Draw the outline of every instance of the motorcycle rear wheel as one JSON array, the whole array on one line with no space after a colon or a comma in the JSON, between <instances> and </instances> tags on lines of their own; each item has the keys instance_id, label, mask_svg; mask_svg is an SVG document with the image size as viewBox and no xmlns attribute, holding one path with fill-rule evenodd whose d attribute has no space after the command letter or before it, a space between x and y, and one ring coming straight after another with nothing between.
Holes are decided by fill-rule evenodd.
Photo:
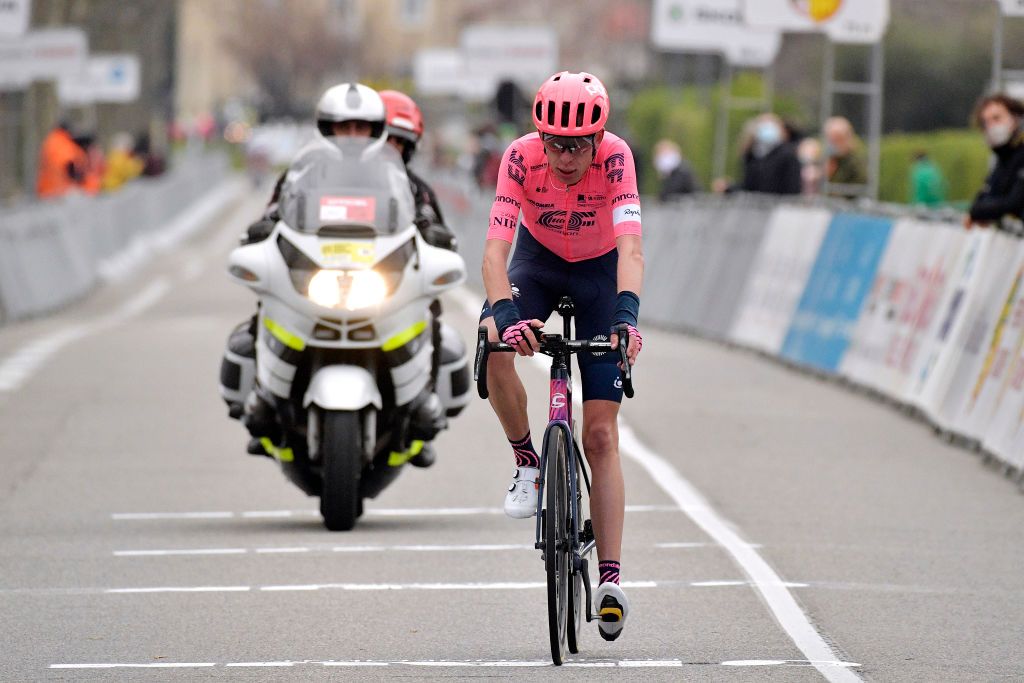
<instances>
[{"instance_id":1,"label":"motorcycle rear wheel","mask_svg":"<svg viewBox=\"0 0 1024 683\"><path fill-rule=\"evenodd\" d=\"M333 531L346 531L352 529L361 513L362 503L359 491L359 485L363 459L363 440L359 413L355 411L323 411L322 418L319 459L322 464L323 488L320 500L320 509L326 528Z\"/></svg>"}]
</instances>

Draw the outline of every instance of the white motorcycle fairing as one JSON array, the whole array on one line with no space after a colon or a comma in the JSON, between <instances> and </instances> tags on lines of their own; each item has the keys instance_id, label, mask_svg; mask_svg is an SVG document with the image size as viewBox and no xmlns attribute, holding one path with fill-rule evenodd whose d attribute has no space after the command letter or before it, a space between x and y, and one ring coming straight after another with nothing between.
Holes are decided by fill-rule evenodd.
<instances>
[{"instance_id":1,"label":"white motorcycle fairing","mask_svg":"<svg viewBox=\"0 0 1024 683\"><path fill-rule=\"evenodd\" d=\"M371 405L378 409L382 409L382 400L375 378L364 368L352 365L329 365L318 369L311 379L303 400L303 407L308 408L312 405L328 410L341 410L356 411Z\"/></svg>"}]
</instances>

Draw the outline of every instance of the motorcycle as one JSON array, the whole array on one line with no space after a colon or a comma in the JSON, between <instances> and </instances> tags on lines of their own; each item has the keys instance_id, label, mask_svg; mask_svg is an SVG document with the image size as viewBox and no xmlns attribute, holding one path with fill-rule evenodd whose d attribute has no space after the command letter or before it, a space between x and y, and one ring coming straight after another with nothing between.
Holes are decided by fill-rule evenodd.
<instances>
[{"instance_id":1,"label":"motorcycle","mask_svg":"<svg viewBox=\"0 0 1024 683\"><path fill-rule=\"evenodd\" d=\"M378 140L355 138L322 138L303 148L289 169L282 187L278 220L265 240L235 248L229 257L228 272L234 281L252 290L260 300L256 324L244 323L232 333L221 366L221 392L231 415L259 434L260 449L277 460L288 478L308 495L319 496L324 525L331 530L350 530L363 512L363 500L375 497L395 479L407 462L423 455L425 446L468 403L470 384L465 345L455 330L440 322L439 295L461 284L466 278L465 262L457 253L426 244L414 224L415 207L404 165L396 150Z\"/></svg>"}]
</instances>

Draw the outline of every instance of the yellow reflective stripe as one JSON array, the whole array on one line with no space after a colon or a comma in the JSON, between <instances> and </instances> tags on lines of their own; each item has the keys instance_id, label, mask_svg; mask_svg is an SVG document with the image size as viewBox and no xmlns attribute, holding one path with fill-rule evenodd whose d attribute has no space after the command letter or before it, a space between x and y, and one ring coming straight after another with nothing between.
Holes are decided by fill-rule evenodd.
<instances>
[{"instance_id":1,"label":"yellow reflective stripe","mask_svg":"<svg viewBox=\"0 0 1024 683\"><path fill-rule=\"evenodd\" d=\"M382 347L382 351L391 351L400 348L414 339L426 329L426 321L420 321L415 323L408 328L386 340Z\"/></svg>"},{"instance_id":2,"label":"yellow reflective stripe","mask_svg":"<svg viewBox=\"0 0 1024 683\"><path fill-rule=\"evenodd\" d=\"M303 339L291 333L275 321L269 318L264 318L264 324L274 337L288 347L297 351L303 351L306 345Z\"/></svg>"},{"instance_id":3,"label":"yellow reflective stripe","mask_svg":"<svg viewBox=\"0 0 1024 683\"><path fill-rule=\"evenodd\" d=\"M260 442L264 449L277 460L283 462L290 462L294 461L294 454L291 448L281 448L276 446L269 438L264 437L260 438Z\"/></svg>"},{"instance_id":4,"label":"yellow reflective stripe","mask_svg":"<svg viewBox=\"0 0 1024 683\"><path fill-rule=\"evenodd\" d=\"M404 452L399 452L393 451L389 454L388 465L392 467L401 466L420 453L424 446L423 440L413 440L408 450Z\"/></svg>"}]
</instances>

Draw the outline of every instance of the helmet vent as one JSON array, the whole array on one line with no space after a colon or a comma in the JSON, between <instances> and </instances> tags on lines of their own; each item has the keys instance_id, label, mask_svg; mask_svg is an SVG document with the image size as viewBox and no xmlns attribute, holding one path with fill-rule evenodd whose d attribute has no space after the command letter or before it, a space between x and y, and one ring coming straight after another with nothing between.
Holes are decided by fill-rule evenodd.
<instances>
[{"instance_id":1,"label":"helmet vent","mask_svg":"<svg viewBox=\"0 0 1024 683\"><path fill-rule=\"evenodd\" d=\"M555 75L552 79L554 81L559 81L561 78L561 74L557 74L559 75Z\"/></svg>"},{"instance_id":2,"label":"helmet vent","mask_svg":"<svg viewBox=\"0 0 1024 683\"><path fill-rule=\"evenodd\" d=\"M591 78L588 76L583 78L583 82L585 83L589 83L591 82Z\"/></svg>"},{"instance_id":3,"label":"helmet vent","mask_svg":"<svg viewBox=\"0 0 1024 683\"><path fill-rule=\"evenodd\" d=\"M593 110L591 124L593 124L600 120L601 116L601 107L598 105L594 105Z\"/></svg>"},{"instance_id":4,"label":"helmet vent","mask_svg":"<svg viewBox=\"0 0 1024 683\"><path fill-rule=\"evenodd\" d=\"M346 93L346 106L354 109L362 106L362 98L358 90L354 84L350 84L348 91Z\"/></svg>"},{"instance_id":5,"label":"helmet vent","mask_svg":"<svg viewBox=\"0 0 1024 683\"><path fill-rule=\"evenodd\" d=\"M548 104L547 121L549 125L553 126L555 121L555 105L553 101L549 101Z\"/></svg>"},{"instance_id":6,"label":"helmet vent","mask_svg":"<svg viewBox=\"0 0 1024 683\"><path fill-rule=\"evenodd\" d=\"M562 103L561 120L561 128L568 128L569 124L571 109L571 104L567 101Z\"/></svg>"},{"instance_id":7,"label":"helmet vent","mask_svg":"<svg viewBox=\"0 0 1024 683\"><path fill-rule=\"evenodd\" d=\"M580 102L577 107L576 122L575 124L577 128L584 126L585 103Z\"/></svg>"},{"instance_id":8,"label":"helmet vent","mask_svg":"<svg viewBox=\"0 0 1024 683\"><path fill-rule=\"evenodd\" d=\"M538 100L535 105L535 115L538 121L543 121L543 102Z\"/></svg>"}]
</instances>

